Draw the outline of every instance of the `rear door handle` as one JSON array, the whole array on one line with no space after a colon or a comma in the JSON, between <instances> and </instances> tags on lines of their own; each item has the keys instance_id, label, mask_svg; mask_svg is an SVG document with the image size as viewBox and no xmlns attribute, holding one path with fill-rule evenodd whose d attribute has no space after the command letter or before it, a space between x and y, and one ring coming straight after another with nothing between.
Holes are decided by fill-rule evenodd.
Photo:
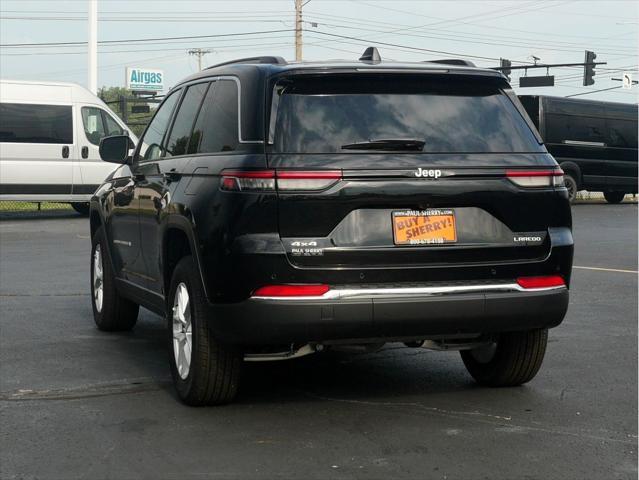
<instances>
[{"instance_id":1,"label":"rear door handle","mask_svg":"<svg viewBox=\"0 0 639 480\"><path fill-rule=\"evenodd\" d=\"M88 158L89 152L89 150L87 146L83 146L81 150L81 155L83 159L84 159Z\"/></svg>"},{"instance_id":2,"label":"rear door handle","mask_svg":"<svg viewBox=\"0 0 639 480\"><path fill-rule=\"evenodd\" d=\"M69 156L69 147L65 145L65 146L62 147L62 157L64 158L68 158Z\"/></svg>"},{"instance_id":3,"label":"rear door handle","mask_svg":"<svg viewBox=\"0 0 639 480\"><path fill-rule=\"evenodd\" d=\"M181 176L181 174L177 172L171 171L167 172L164 172L162 175L165 181L168 183L179 180Z\"/></svg>"}]
</instances>

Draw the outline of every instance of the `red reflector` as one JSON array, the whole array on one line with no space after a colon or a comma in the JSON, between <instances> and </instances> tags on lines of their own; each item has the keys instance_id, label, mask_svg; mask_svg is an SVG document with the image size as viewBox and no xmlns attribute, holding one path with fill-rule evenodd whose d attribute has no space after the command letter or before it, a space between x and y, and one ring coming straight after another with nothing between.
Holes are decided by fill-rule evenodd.
<instances>
[{"instance_id":1,"label":"red reflector","mask_svg":"<svg viewBox=\"0 0 639 480\"><path fill-rule=\"evenodd\" d=\"M332 171L325 170L327 171L277 171L277 179L342 179L342 172L338 170Z\"/></svg>"},{"instance_id":2,"label":"red reflector","mask_svg":"<svg viewBox=\"0 0 639 480\"><path fill-rule=\"evenodd\" d=\"M557 275L552 275L548 276L541 276L519 277L516 281L518 285L525 289L548 288L552 287L565 286L565 281L561 276Z\"/></svg>"},{"instance_id":3,"label":"red reflector","mask_svg":"<svg viewBox=\"0 0 639 480\"><path fill-rule=\"evenodd\" d=\"M560 169L553 169L551 170L506 170L506 177L541 177L560 176L565 173Z\"/></svg>"},{"instance_id":4,"label":"red reflector","mask_svg":"<svg viewBox=\"0 0 639 480\"><path fill-rule=\"evenodd\" d=\"M330 290L328 285L315 284L317 285L271 285L258 288L253 294L253 296L272 297L286 297L309 296L321 296Z\"/></svg>"},{"instance_id":5,"label":"red reflector","mask_svg":"<svg viewBox=\"0 0 639 480\"><path fill-rule=\"evenodd\" d=\"M232 177L222 177L222 189L227 190L233 190L238 189L237 186L236 179Z\"/></svg>"}]
</instances>

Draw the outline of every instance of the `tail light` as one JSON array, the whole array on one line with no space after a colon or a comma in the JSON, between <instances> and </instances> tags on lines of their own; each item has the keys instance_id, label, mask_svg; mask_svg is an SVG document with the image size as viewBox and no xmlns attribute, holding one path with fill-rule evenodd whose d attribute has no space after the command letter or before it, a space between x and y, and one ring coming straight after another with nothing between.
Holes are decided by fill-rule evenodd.
<instances>
[{"instance_id":1,"label":"tail light","mask_svg":"<svg viewBox=\"0 0 639 480\"><path fill-rule=\"evenodd\" d=\"M338 170L306 171L277 171L272 170L240 171L226 170L222 172L221 189L227 191L250 191L273 192L276 188L283 191L320 191L328 188L342 179L342 172Z\"/></svg>"},{"instance_id":2,"label":"tail light","mask_svg":"<svg viewBox=\"0 0 639 480\"><path fill-rule=\"evenodd\" d=\"M328 292L330 288L328 285L316 284L308 284L304 285L270 285L259 288L253 293L253 297L319 297Z\"/></svg>"},{"instance_id":3,"label":"tail light","mask_svg":"<svg viewBox=\"0 0 639 480\"><path fill-rule=\"evenodd\" d=\"M536 187L559 187L564 186L564 172L558 168L556 169L528 170L506 170L506 177L518 186L531 188Z\"/></svg>"},{"instance_id":4,"label":"tail light","mask_svg":"<svg viewBox=\"0 0 639 480\"><path fill-rule=\"evenodd\" d=\"M275 191L275 172L272 170L246 171L232 171L226 170L222 172L221 189L229 191Z\"/></svg>"},{"instance_id":5,"label":"tail light","mask_svg":"<svg viewBox=\"0 0 639 480\"><path fill-rule=\"evenodd\" d=\"M342 177L342 172L338 170L336 171L278 171L276 175L277 181L277 186L279 190L323 190L338 182Z\"/></svg>"},{"instance_id":6,"label":"tail light","mask_svg":"<svg viewBox=\"0 0 639 480\"><path fill-rule=\"evenodd\" d=\"M565 281L561 276L557 275L550 275L548 276L540 276L520 277L516 279L517 284L521 287L525 289L536 289L558 287L565 286Z\"/></svg>"}]
</instances>

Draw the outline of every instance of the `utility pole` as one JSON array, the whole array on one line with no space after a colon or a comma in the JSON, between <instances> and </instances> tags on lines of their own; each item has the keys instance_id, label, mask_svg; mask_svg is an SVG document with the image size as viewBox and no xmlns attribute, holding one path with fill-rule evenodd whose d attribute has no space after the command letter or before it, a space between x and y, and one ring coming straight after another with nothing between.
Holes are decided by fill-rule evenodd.
<instances>
[{"instance_id":1,"label":"utility pole","mask_svg":"<svg viewBox=\"0 0 639 480\"><path fill-rule=\"evenodd\" d=\"M202 57L207 54L212 52L210 51L212 50L206 50L199 48L195 48L197 49L192 49L188 51L189 55L193 55L197 56L198 62L198 71L202 71Z\"/></svg>"},{"instance_id":2,"label":"utility pole","mask_svg":"<svg viewBox=\"0 0 639 480\"><path fill-rule=\"evenodd\" d=\"M97 94L97 40L98 18L98 9L97 0L89 0L88 31L88 88L93 94Z\"/></svg>"},{"instance_id":3,"label":"utility pole","mask_svg":"<svg viewBox=\"0 0 639 480\"><path fill-rule=\"evenodd\" d=\"M303 5L302 0L295 0L295 18L296 16L295 25L295 61L302 61L302 9Z\"/></svg>"}]
</instances>

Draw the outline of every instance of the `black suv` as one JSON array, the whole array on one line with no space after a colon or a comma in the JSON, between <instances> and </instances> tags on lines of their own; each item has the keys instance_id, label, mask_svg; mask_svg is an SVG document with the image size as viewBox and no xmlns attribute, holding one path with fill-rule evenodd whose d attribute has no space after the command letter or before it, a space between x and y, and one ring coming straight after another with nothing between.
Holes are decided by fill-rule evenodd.
<instances>
[{"instance_id":1,"label":"black suv","mask_svg":"<svg viewBox=\"0 0 639 480\"><path fill-rule=\"evenodd\" d=\"M459 350L469 373L481 384L493 386L518 385L533 379L543 361L549 328L559 325L566 313L573 251L570 207L560 168L548 152L502 74L464 62L382 63L369 51L356 63L288 63L278 57L251 58L218 65L185 79L168 93L134 150L127 136L105 137L99 149L104 160L122 164L96 192L91 201L92 262L91 279L94 319L101 330L125 330L134 327L140 305L167 318L172 373L180 399L192 405L225 403L235 398L242 362L292 358L329 349L359 348L370 351L388 342L404 342L407 346Z\"/></svg>"}]
</instances>

